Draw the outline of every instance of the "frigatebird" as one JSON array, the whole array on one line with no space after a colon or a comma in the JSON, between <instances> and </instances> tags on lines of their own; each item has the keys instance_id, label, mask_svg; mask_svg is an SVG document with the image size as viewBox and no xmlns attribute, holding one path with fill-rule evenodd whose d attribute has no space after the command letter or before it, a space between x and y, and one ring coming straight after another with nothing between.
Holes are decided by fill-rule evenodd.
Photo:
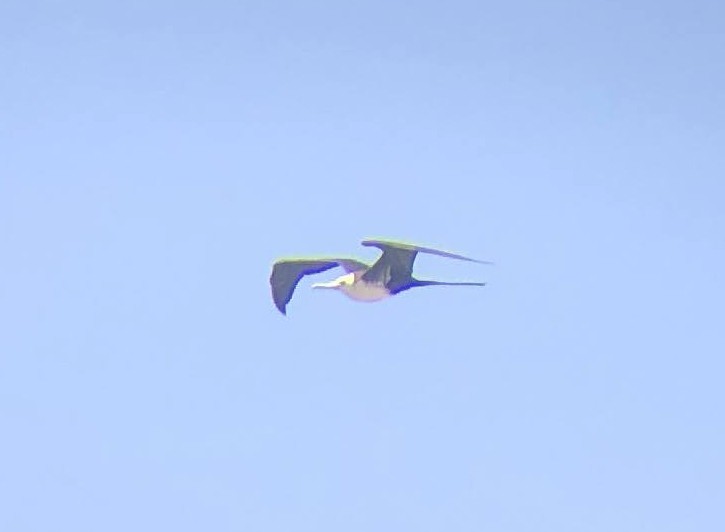
<instances>
[{"instance_id":1,"label":"frigatebird","mask_svg":"<svg viewBox=\"0 0 725 532\"><path fill-rule=\"evenodd\" d=\"M339 290L355 301L379 301L414 287L439 285L454 286L485 286L486 283L472 282L450 282L416 279L412 274L414 260L418 253L427 253L450 258L485 264L493 264L488 261L482 261L449 252L402 242L369 239L362 241L362 246L373 246L382 250L382 254L372 266L353 258L302 258L280 259L273 264L270 281L274 303L282 314L286 314L286 308L298 283L304 276L319 273L335 267L342 267L347 273L331 281L313 284L312 288L323 288Z\"/></svg>"}]
</instances>

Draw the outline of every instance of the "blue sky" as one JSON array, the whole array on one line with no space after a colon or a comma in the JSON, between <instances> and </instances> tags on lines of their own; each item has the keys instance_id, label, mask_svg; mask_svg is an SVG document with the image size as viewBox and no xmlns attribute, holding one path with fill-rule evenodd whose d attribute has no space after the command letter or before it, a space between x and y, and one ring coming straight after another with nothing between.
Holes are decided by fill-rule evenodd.
<instances>
[{"instance_id":1,"label":"blue sky","mask_svg":"<svg viewBox=\"0 0 725 532\"><path fill-rule=\"evenodd\" d=\"M720 2L165 2L152 0L122 3L9 1L0 6L0 397L0 529L9 531L248 530L281 531L682 531L723 529L725 491L724 282L725 11ZM276 257L304 254L378 255L358 242L372 236L409 240L496 262L491 267L426 256L415 262L421 278L488 281L486 288L421 288L377 304L356 304L338 293L312 291L304 279L283 318L271 303L267 276Z\"/></svg>"}]
</instances>

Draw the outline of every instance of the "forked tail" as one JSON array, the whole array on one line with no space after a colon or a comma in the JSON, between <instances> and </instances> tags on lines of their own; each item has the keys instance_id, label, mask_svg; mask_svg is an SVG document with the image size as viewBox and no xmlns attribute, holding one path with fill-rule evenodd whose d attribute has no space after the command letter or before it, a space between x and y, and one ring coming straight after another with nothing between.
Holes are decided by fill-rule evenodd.
<instances>
[{"instance_id":1,"label":"forked tail","mask_svg":"<svg viewBox=\"0 0 725 532\"><path fill-rule=\"evenodd\" d=\"M407 283L394 287L390 287L393 294L407 290L411 288L427 286L485 286L487 283L473 282L450 282L426 280L410 279Z\"/></svg>"},{"instance_id":2,"label":"forked tail","mask_svg":"<svg viewBox=\"0 0 725 532\"><path fill-rule=\"evenodd\" d=\"M414 280L411 287L424 286L433 286L437 285L448 286L485 286L487 283L473 282L446 282L442 281L420 280Z\"/></svg>"}]
</instances>

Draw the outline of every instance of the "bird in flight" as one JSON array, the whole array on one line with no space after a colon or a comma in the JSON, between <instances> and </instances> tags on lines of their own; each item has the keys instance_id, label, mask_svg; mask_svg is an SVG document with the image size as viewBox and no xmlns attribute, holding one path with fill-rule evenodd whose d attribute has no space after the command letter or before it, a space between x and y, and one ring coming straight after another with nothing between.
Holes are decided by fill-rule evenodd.
<instances>
[{"instance_id":1,"label":"bird in flight","mask_svg":"<svg viewBox=\"0 0 725 532\"><path fill-rule=\"evenodd\" d=\"M331 281L313 284L312 288L337 289L355 301L378 301L414 287L438 285L457 286L483 286L487 283L469 282L448 282L416 279L412 274L414 260L418 253L427 253L450 258L485 264L493 264L487 261L481 261L448 252L401 242L382 240L364 240L361 245L377 247L382 251L382 255L372 265L350 258L304 258L280 259L273 264L270 282L274 303L282 314L286 314L286 308L299 281L306 275L319 273L335 267L342 267L347 273Z\"/></svg>"}]
</instances>

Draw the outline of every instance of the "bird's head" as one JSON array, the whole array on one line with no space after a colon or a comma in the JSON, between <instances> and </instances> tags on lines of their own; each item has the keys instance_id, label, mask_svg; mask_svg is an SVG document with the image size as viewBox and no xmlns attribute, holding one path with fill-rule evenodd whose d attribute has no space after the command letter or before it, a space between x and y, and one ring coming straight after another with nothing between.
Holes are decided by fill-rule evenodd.
<instances>
[{"instance_id":1,"label":"bird's head","mask_svg":"<svg viewBox=\"0 0 725 532\"><path fill-rule=\"evenodd\" d=\"M355 278L354 273L349 273L333 280L328 282L319 283L315 283L311 286L314 288L318 288L339 289L345 286L349 286L355 283Z\"/></svg>"}]
</instances>

